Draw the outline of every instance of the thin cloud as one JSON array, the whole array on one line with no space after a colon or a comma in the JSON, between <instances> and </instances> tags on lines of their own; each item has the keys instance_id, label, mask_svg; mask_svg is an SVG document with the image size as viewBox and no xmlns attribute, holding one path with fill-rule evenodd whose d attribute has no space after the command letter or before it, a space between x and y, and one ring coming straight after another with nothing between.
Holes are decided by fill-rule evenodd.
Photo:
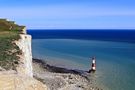
<instances>
[{"instance_id":1,"label":"thin cloud","mask_svg":"<svg viewBox=\"0 0 135 90\"><path fill-rule=\"evenodd\" d=\"M135 27L135 13L134 8L120 7L109 6L105 5L106 6L90 5L90 6L87 4L63 4L61 5L55 5L37 6L31 6L23 7L25 6L9 7L3 7L3 5L0 9L0 13L1 11L0 17L4 18L8 18L12 20L14 20L18 22L28 26L28 28L34 28L35 26L38 28L65 28L95 28L108 28L108 27L112 28L116 27L117 28L131 28Z\"/></svg>"},{"instance_id":2,"label":"thin cloud","mask_svg":"<svg viewBox=\"0 0 135 90\"><path fill-rule=\"evenodd\" d=\"M0 17L8 17L25 18L40 18L53 19L57 18L61 19L72 18L70 19L81 18L89 17L104 16L135 16L135 11L131 9L119 9L115 8L99 7L88 7L82 6L84 7L80 6L52 6L48 7L39 7L19 8L20 7L16 8L0 8L0 12L1 11Z\"/></svg>"}]
</instances>

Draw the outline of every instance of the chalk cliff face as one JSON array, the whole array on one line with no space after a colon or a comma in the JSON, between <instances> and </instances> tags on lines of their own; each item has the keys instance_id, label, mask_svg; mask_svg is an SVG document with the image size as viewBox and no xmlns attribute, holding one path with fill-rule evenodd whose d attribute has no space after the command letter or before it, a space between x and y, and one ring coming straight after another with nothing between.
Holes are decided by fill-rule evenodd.
<instances>
[{"instance_id":1,"label":"chalk cliff face","mask_svg":"<svg viewBox=\"0 0 135 90\"><path fill-rule=\"evenodd\" d=\"M18 47L19 47L22 52L22 54L20 56L20 62L17 68L16 69L17 71L12 70L6 71L1 71L0 74L0 90L48 90L48 88L43 83L39 81L34 78L33 79L32 64L32 58L31 43L31 36L26 34L20 34L20 38L21 37L18 41L15 42Z\"/></svg>"},{"instance_id":2,"label":"chalk cliff face","mask_svg":"<svg viewBox=\"0 0 135 90\"><path fill-rule=\"evenodd\" d=\"M33 77L32 66L32 58L31 43L31 36L26 34L20 34L21 39L20 40L16 42L17 46L19 47L22 52L22 55L20 55L20 60L21 64L19 64L19 66L17 68L18 75L19 74L28 76Z\"/></svg>"},{"instance_id":3,"label":"chalk cliff face","mask_svg":"<svg viewBox=\"0 0 135 90\"><path fill-rule=\"evenodd\" d=\"M26 33L26 28L27 27L18 25L11 21L7 21L6 19L0 19L0 34L6 33L5 35L10 36L7 38L8 37L3 38L8 40L6 40L4 41L5 45L9 46L7 44L13 43L13 45L11 44L11 45L7 51L4 48L3 52L9 53L6 55L12 55L11 56L10 58L6 57L12 61L6 62L7 65L10 63L8 62L12 63L10 65L12 66L13 64L14 68L4 69L1 67L2 68L0 72L0 90L47 90L47 89L46 85L45 85L41 82L34 78L33 79L32 60L31 42L32 37ZM2 62L2 65L6 65ZM3 47L0 47L1 48L5 47L4 46L3 44ZM20 34L20 38L19 40L19 36ZM0 57L0 58L4 59L2 58L4 57ZM7 41L12 40L9 42ZM4 55L0 53L2 55L0 56ZM14 31L16 32L11 32ZM2 36L4 37L4 35ZM18 50L20 49L20 51ZM4 60L6 61L6 59ZM19 46L19 49L18 48Z\"/></svg>"}]
</instances>

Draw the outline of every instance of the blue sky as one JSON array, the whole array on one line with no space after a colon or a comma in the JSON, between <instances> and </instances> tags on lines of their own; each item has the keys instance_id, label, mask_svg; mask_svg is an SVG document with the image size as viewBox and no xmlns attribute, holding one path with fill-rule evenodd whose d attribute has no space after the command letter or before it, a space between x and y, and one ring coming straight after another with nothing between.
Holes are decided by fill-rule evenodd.
<instances>
[{"instance_id":1,"label":"blue sky","mask_svg":"<svg viewBox=\"0 0 135 90\"><path fill-rule=\"evenodd\" d=\"M135 29L135 0L0 0L0 18L7 18L11 20L15 20L18 24L26 25L28 29L34 29L38 28L45 29Z\"/></svg>"}]
</instances>

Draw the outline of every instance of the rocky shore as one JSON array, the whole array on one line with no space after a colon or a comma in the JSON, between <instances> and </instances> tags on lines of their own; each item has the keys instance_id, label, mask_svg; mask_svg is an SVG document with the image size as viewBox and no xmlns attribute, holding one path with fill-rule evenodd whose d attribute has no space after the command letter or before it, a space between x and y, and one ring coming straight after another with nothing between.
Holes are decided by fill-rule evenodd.
<instances>
[{"instance_id":1,"label":"rocky shore","mask_svg":"<svg viewBox=\"0 0 135 90\"><path fill-rule=\"evenodd\" d=\"M52 66L48 64L42 60L37 59L33 59L33 70L34 78L38 79L39 80L45 84L49 89L50 90L104 90L100 88L95 84L95 81L92 77L91 79L91 74L87 73L86 71L76 70L67 70L69 69L53 66Z\"/></svg>"}]
</instances>

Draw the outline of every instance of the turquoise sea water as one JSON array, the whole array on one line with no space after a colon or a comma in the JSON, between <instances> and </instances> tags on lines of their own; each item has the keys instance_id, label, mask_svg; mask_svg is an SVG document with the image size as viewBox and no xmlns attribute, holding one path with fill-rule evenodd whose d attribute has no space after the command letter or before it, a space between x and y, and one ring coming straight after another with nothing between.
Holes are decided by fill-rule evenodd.
<instances>
[{"instance_id":1,"label":"turquoise sea water","mask_svg":"<svg viewBox=\"0 0 135 90\"><path fill-rule=\"evenodd\" d=\"M91 66L90 57L92 56L96 56L97 64L97 70L95 74L96 79L99 85L100 83L102 88L102 86L104 86L108 88L104 90L135 90L135 43L120 42L102 41L90 40L62 39L33 39L32 43L33 57L47 60L48 63L59 66L68 68L73 69L89 70L90 64Z\"/></svg>"}]
</instances>

